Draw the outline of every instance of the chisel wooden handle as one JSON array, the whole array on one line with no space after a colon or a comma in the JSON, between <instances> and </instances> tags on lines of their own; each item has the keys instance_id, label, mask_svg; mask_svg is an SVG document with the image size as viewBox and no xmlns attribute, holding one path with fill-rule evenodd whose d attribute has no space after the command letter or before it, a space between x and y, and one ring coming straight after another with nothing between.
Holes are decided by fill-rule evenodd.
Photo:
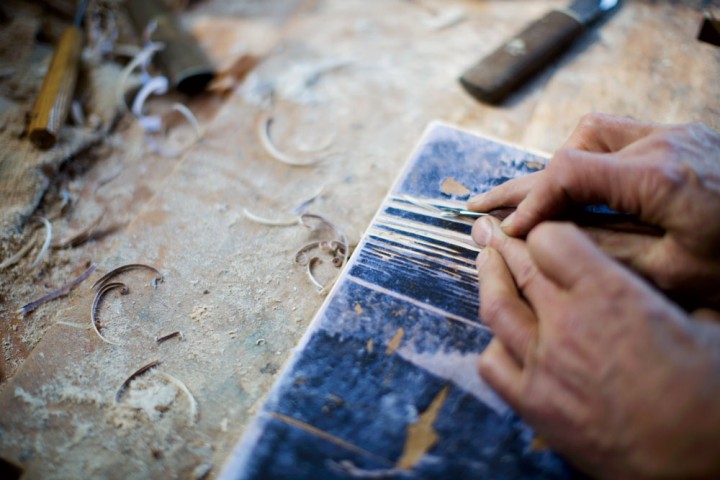
<instances>
[{"instance_id":1,"label":"chisel wooden handle","mask_svg":"<svg viewBox=\"0 0 720 480\"><path fill-rule=\"evenodd\" d=\"M581 227L595 228L617 232L639 234L657 237L663 236L665 231L660 227L642 222L637 217L633 215L608 211L606 212L591 211L581 207L572 208L563 215L559 216L556 220L563 221L569 221L574 223ZM515 211L515 207L505 207L491 210L488 214L502 221Z\"/></svg>"},{"instance_id":2,"label":"chisel wooden handle","mask_svg":"<svg viewBox=\"0 0 720 480\"><path fill-rule=\"evenodd\" d=\"M76 26L71 26L63 33L54 53L49 69L44 79L42 86L31 113L28 131L30 140L39 148L48 149L55 145L60 131L66 120L74 94L78 72L78 65L82 44L82 31Z\"/></svg>"},{"instance_id":3,"label":"chisel wooden handle","mask_svg":"<svg viewBox=\"0 0 720 480\"><path fill-rule=\"evenodd\" d=\"M529 26L494 52L466 71L460 79L461 84L471 94L478 99L490 103L498 103L567 48L584 30L583 24L570 14L559 10L554 10Z\"/></svg>"}]
</instances>

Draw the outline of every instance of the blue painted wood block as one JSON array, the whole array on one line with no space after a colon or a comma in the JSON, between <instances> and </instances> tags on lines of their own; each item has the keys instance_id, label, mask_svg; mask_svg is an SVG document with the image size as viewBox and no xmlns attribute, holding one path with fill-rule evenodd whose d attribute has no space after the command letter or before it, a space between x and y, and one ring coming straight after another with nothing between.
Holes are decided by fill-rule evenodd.
<instances>
[{"instance_id":1,"label":"blue painted wood block","mask_svg":"<svg viewBox=\"0 0 720 480\"><path fill-rule=\"evenodd\" d=\"M483 478L494 479L533 478L571 479L577 474L552 451L535 448L534 433L480 378L476 370L477 359L492 337L478 315L478 286L474 260L479 250L470 239L471 219L448 218L420 204L463 205L469 195L485 191L511 178L532 172L545 162L545 157L438 123L431 125L380 209L300 345L294 358L282 373L263 408L229 459L221 478L230 479L292 478L297 479L372 478ZM460 197L443 193L442 185L449 177L472 192ZM410 436L427 438L420 455L412 455ZM425 423L427 430L412 431Z\"/></svg>"}]
</instances>

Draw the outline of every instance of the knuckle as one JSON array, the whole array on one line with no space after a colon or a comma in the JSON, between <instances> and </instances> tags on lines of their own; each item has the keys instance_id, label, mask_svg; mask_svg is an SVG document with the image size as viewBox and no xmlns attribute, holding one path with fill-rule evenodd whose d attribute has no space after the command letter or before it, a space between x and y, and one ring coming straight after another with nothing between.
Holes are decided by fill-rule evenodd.
<instances>
[{"instance_id":1,"label":"knuckle","mask_svg":"<svg viewBox=\"0 0 720 480\"><path fill-rule=\"evenodd\" d=\"M565 168L568 164L572 162L573 156L573 150L569 148L563 148L556 151L551 160L546 168L548 172L547 176L551 178L553 177L552 173Z\"/></svg>"},{"instance_id":2,"label":"knuckle","mask_svg":"<svg viewBox=\"0 0 720 480\"><path fill-rule=\"evenodd\" d=\"M607 115L596 112L591 112L583 115L580 119L578 123L578 129L585 130L594 130L598 125L607 122Z\"/></svg>"},{"instance_id":3,"label":"knuckle","mask_svg":"<svg viewBox=\"0 0 720 480\"><path fill-rule=\"evenodd\" d=\"M659 141L662 145L662 149L666 152L666 156L664 160L655 163L647 167L646 174L646 179L649 188L648 191L665 192L674 192L679 190L688 182L691 171L682 163L672 160L670 152L676 151L678 147L672 139L665 138Z\"/></svg>"},{"instance_id":4,"label":"knuckle","mask_svg":"<svg viewBox=\"0 0 720 480\"><path fill-rule=\"evenodd\" d=\"M492 328L498 321L511 307L511 302L507 299L503 297L496 297L492 298L481 298L480 313L482 321Z\"/></svg>"},{"instance_id":5,"label":"knuckle","mask_svg":"<svg viewBox=\"0 0 720 480\"><path fill-rule=\"evenodd\" d=\"M519 290L523 291L530 287L538 275L538 271L535 265L531 263L525 263L517 270L516 275L516 282Z\"/></svg>"}]
</instances>

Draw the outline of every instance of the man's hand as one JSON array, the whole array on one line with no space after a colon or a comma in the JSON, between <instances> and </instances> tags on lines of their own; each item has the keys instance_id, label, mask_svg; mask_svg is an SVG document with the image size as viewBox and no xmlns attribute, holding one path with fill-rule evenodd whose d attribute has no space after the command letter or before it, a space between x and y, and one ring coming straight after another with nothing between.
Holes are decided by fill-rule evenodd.
<instances>
[{"instance_id":1,"label":"man's hand","mask_svg":"<svg viewBox=\"0 0 720 480\"><path fill-rule=\"evenodd\" d=\"M500 207L517 206L517 211L503 222L503 230L511 236L524 236L536 225L561 213L570 206L604 203L616 210L637 215L643 221L663 228L667 232L662 238L594 229L589 232L605 251L648 278L660 288L676 298L707 306L720 306L720 168L720 134L700 123L678 126L665 126L640 122L625 118L592 114L585 117L562 149L558 151L543 171L510 181L469 201L467 206L474 211L488 211Z\"/></svg>"},{"instance_id":2,"label":"man's hand","mask_svg":"<svg viewBox=\"0 0 720 480\"><path fill-rule=\"evenodd\" d=\"M591 475L601 478L720 478L720 323L693 320L645 283L599 250L578 228L570 224L542 223L530 233L526 242L505 235L495 219L485 218L475 223L472 236L480 246L488 245L478 257L481 317L496 335L480 359L479 370L486 381L521 415L552 448ZM715 312L696 313L696 319L717 319Z\"/></svg>"}]
</instances>

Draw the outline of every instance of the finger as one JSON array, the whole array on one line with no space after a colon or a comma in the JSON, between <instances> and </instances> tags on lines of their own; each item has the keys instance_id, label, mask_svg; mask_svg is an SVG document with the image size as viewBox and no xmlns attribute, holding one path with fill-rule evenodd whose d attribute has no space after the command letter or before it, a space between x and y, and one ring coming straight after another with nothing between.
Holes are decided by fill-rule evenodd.
<instances>
[{"instance_id":1,"label":"finger","mask_svg":"<svg viewBox=\"0 0 720 480\"><path fill-rule=\"evenodd\" d=\"M488 212L496 208L517 206L527 195L543 172L539 171L518 178L512 179L494 188L487 192L474 196L468 200L467 205L469 210L480 212Z\"/></svg>"},{"instance_id":2,"label":"finger","mask_svg":"<svg viewBox=\"0 0 720 480\"><path fill-rule=\"evenodd\" d=\"M512 276L518 289L533 307L542 307L550 296L556 289L551 283L540 274L529 253L525 242L515 238L509 237L503 232L497 219L490 217L483 217L475 222L472 231L472 237L479 246L490 246L500 253Z\"/></svg>"},{"instance_id":3,"label":"finger","mask_svg":"<svg viewBox=\"0 0 720 480\"><path fill-rule=\"evenodd\" d=\"M478 363L478 371L483 380L491 386L516 412L520 412L522 404L521 386L522 378L522 372L521 368L507 351L498 339L494 338L480 356Z\"/></svg>"},{"instance_id":4,"label":"finger","mask_svg":"<svg viewBox=\"0 0 720 480\"><path fill-rule=\"evenodd\" d=\"M653 124L639 121L626 117L616 116L598 113L589 113L582 117L575 129L561 149L576 149L599 153L610 153L620 150L651 133L658 126Z\"/></svg>"},{"instance_id":5,"label":"finger","mask_svg":"<svg viewBox=\"0 0 720 480\"><path fill-rule=\"evenodd\" d=\"M600 228L586 227L583 230L603 252L642 274L648 273L644 265L648 262L645 258L649 252L655 251L657 247L663 240L659 237L635 233L616 231Z\"/></svg>"},{"instance_id":6,"label":"finger","mask_svg":"<svg viewBox=\"0 0 720 480\"><path fill-rule=\"evenodd\" d=\"M603 203L616 210L637 215L642 220L653 225L662 225L669 200L673 197L673 189L677 189L679 184L675 170L661 166L651 168L644 164L636 162L622 162L616 155L591 153L578 150L564 150L558 152L546 170L547 174L534 184L534 188L518 206L515 212L503 221L503 228L507 234L514 236L523 236L540 222L555 217L571 205L582 205Z\"/></svg>"},{"instance_id":7,"label":"finger","mask_svg":"<svg viewBox=\"0 0 720 480\"><path fill-rule=\"evenodd\" d=\"M478 271L480 282L480 312L481 320L490 327L494 334L506 347L518 364L524 365L526 356L531 345L535 344L537 340L537 322L532 311L524 300L520 296L517 290L512 276L500 254L491 247L486 247L478 257Z\"/></svg>"},{"instance_id":8,"label":"finger","mask_svg":"<svg viewBox=\"0 0 720 480\"><path fill-rule=\"evenodd\" d=\"M561 288L571 290L584 281L599 282L603 272L620 270L619 266L592 243L591 239L576 226L570 223L545 222L537 227L529 234L527 242L529 251L541 274Z\"/></svg>"},{"instance_id":9,"label":"finger","mask_svg":"<svg viewBox=\"0 0 720 480\"><path fill-rule=\"evenodd\" d=\"M692 312L692 319L699 321L720 324L720 312L706 308L701 308Z\"/></svg>"}]
</instances>

